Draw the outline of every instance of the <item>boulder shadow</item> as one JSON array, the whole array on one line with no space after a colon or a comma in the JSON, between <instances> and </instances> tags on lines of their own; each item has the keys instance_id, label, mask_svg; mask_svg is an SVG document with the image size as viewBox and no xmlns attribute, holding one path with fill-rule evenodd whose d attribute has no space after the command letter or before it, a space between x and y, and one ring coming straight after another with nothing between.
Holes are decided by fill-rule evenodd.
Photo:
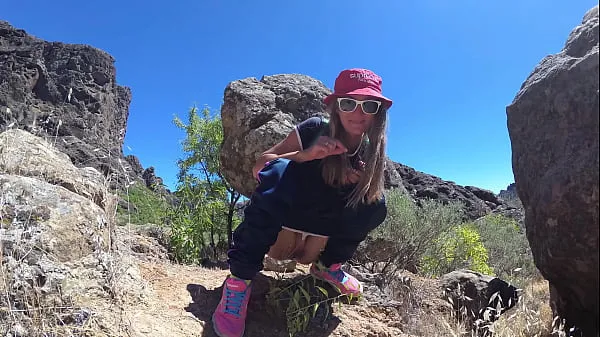
<instances>
[{"instance_id":1,"label":"boulder shadow","mask_svg":"<svg viewBox=\"0 0 600 337\"><path fill-rule=\"evenodd\" d=\"M248 316L246 320L246 324L245 337L275 337L288 336L285 318L285 312L276 312L274 308L267 303L266 296L272 283L277 285L284 282L259 273L253 281L251 298L248 308ZM184 309L192 314L197 318L205 323L202 336L205 337L217 337L212 327L212 315L220 300L223 286L210 290L203 286L198 284L188 284L187 289L191 297L191 302ZM297 333L296 337L325 337L330 335L340 322L339 318L330 315L323 320L312 319L305 333ZM288 278L287 282L291 282Z\"/></svg>"}]
</instances>

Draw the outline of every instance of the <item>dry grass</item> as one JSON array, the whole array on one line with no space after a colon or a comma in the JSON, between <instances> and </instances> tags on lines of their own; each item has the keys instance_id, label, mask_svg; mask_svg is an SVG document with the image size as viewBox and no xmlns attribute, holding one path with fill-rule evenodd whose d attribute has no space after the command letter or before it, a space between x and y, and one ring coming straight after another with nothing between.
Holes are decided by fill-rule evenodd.
<instances>
[{"instance_id":1,"label":"dry grass","mask_svg":"<svg viewBox=\"0 0 600 337\"><path fill-rule=\"evenodd\" d=\"M92 312L73 304L72 298L61 293L59 289L54 289L49 293L43 291L39 284L25 277L18 279L13 278L5 261L3 254L2 243L0 243L0 336L93 336L96 324L94 316Z\"/></svg>"},{"instance_id":2,"label":"dry grass","mask_svg":"<svg viewBox=\"0 0 600 337\"><path fill-rule=\"evenodd\" d=\"M440 294L435 294L436 285L427 279L414 278L412 289L398 287L395 295L404 304L401 309L401 315L403 319L403 331L413 336L442 337L469 337L492 336L485 330L475 331L466 326L467 316L466 312L460 313L461 317L456 317L453 313L450 303L441 301L431 302ZM524 280L526 285L523 289L522 297L517 305L500 316L499 320L488 327L495 337L547 337L552 336L563 337L557 332L552 333L552 314L549 304L549 290L547 281L538 277L534 279Z\"/></svg>"},{"instance_id":3,"label":"dry grass","mask_svg":"<svg viewBox=\"0 0 600 337\"><path fill-rule=\"evenodd\" d=\"M549 305L549 294L548 281L541 279L535 279L530 281L524 289L524 293L516 307L505 313L495 325L496 336L501 337L543 337L550 336L552 332L551 326L553 317L551 309Z\"/></svg>"},{"instance_id":4,"label":"dry grass","mask_svg":"<svg viewBox=\"0 0 600 337\"><path fill-rule=\"evenodd\" d=\"M85 304L61 292L61 285L44 285L45 281L28 274L27 255L38 253L43 255L51 263L59 263L53 256L37 246L30 247L27 243L27 230L22 231L21 237L6 240L3 236L7 233L2 230L17 226L26 229L39 227L38 219L33 215L24 217L16 211L14 206L2 196L0 196L0 336L51 336L55 337L68 336L113 336L105 327L101 317ZM117 200L109 190L110 183L108 179L103 187L105 198L102 202L107 219L109 236L108 251L97 252L112 256L107 260L112 261L116 207ZM118 271L114 270L116 266L109 262L107 274L107 290L113 300L118 291L115 287ZM42 137L52 145L56 142L57 137ZM37 178L42 181L47 180L41 173ZM4 256L6 250L12 252L10 256ZM32 268L39 268L36 261Z\"/></svg>"}]
</instances>

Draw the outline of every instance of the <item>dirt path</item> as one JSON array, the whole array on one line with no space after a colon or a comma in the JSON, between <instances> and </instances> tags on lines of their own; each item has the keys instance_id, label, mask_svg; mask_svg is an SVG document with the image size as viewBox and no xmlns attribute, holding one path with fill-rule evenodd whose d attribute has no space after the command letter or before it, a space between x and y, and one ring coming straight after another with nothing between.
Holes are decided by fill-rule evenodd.
<instances>
[{"instance_id":1,"label":"dirt path","mask_svg":"<svg viewBox=\"0 0 600 337\"><path fill-rule=\"evenodd\" d=\"M147 281L150 296L144 300L145 304L126 306L123 311L122 324L128 325L129 334L133 336L174 336L194 336L211 337L216 336L212 330L210 318L220 298L222 282L228 274L228 270L210 269L199 267L177 265L166 262L153 262L139 261L138 266L143 279ZM379 337L396 337L405 336L398 327L399 323L390 318L390 313L385 310L358 304L335 306L333 316L317 328L313 327L306 333L297 337L354 336ZM269 313L264 298L269 282L270 273L266 272L255 280L250 304L245 337L284 337L288 335L283 319L275 317Z\"/></svg>"},{"instance_id":2,"label":"dirt path","mask_svg":"<svg viewBox=\"0 0 600 337\"><path fill-rule=\"evenodd\" d=\"M138 265L142 276L149 284L153 297L147 300L148 305L143 307L137 306L130 307L125 310L130 324L131 333L135 336L211 336L203 331L211 329L209 324L206 330L205 326L210 320L202 320L190 313L190 305L193 305L191 293L198 284L210 289L218 288L227 274L227 271L219 270L209 270L199 267L184 266L158 262L140 262Z\"/></svg>"}]
</instances>

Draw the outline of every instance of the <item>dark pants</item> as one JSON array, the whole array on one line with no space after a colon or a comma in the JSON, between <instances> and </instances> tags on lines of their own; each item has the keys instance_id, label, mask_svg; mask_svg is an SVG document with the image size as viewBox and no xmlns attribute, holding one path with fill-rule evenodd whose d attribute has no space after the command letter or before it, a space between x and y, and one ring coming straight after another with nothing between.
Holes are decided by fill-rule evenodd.
<instances>
[{"instance_id":1,"label":"dark pants","mask_svg":"<svg viewBox=\"0 0 600 337\"><path fill-rule=\"evenodd\" d=\"M298 163L284 159L279 159L270 163L259 172L260 183L251 197L249 205L245 209L245 218L233 233L233 246L227 254L231 273L237 277L244 279L252 279L263 267L262 263L264 256L275 242L282 225L312 233L330 236L327 244L319 259L326 266L336 263L343 263L351 258L361 241L365 239L369 232L382 223L387 213L384 199L371 205L362 205L354 209L345 207L345 197L349 192L326 185L321 176L319 161Z\"/></svg>"}]
</instances>

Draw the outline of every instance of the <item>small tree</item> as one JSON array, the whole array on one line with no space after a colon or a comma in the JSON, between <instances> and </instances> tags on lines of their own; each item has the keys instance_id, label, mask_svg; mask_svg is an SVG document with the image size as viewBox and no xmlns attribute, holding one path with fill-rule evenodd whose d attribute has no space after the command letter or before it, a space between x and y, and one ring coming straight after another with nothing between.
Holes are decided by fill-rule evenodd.
<instances>
[{"instance_id":1,"label":"small tree","mask_svg":"<svg viewBox=\"0 0 600 337\"><path fill-rule=\"evenodd\" d=\"M183 214L188 214L197 222L190 225L197 230L208 234L215 258L217 254L216 246L221 233L226 232L228 246L231 247L231 234L237 222L235 208L241 195L227 182L222 173L219 157L223 138L223 130L221 120L217 114L212 114L207 106L199 113L197 107L193 107L188 112L187 124L175 116L174 121L175 125L186 132L186 138L181 144L186 157L178 161L179 172L177 194L184 197L181 201L179 207ZM184 211L180 208L187 208L188 212Z\"/></svg>"}]
</instances>

